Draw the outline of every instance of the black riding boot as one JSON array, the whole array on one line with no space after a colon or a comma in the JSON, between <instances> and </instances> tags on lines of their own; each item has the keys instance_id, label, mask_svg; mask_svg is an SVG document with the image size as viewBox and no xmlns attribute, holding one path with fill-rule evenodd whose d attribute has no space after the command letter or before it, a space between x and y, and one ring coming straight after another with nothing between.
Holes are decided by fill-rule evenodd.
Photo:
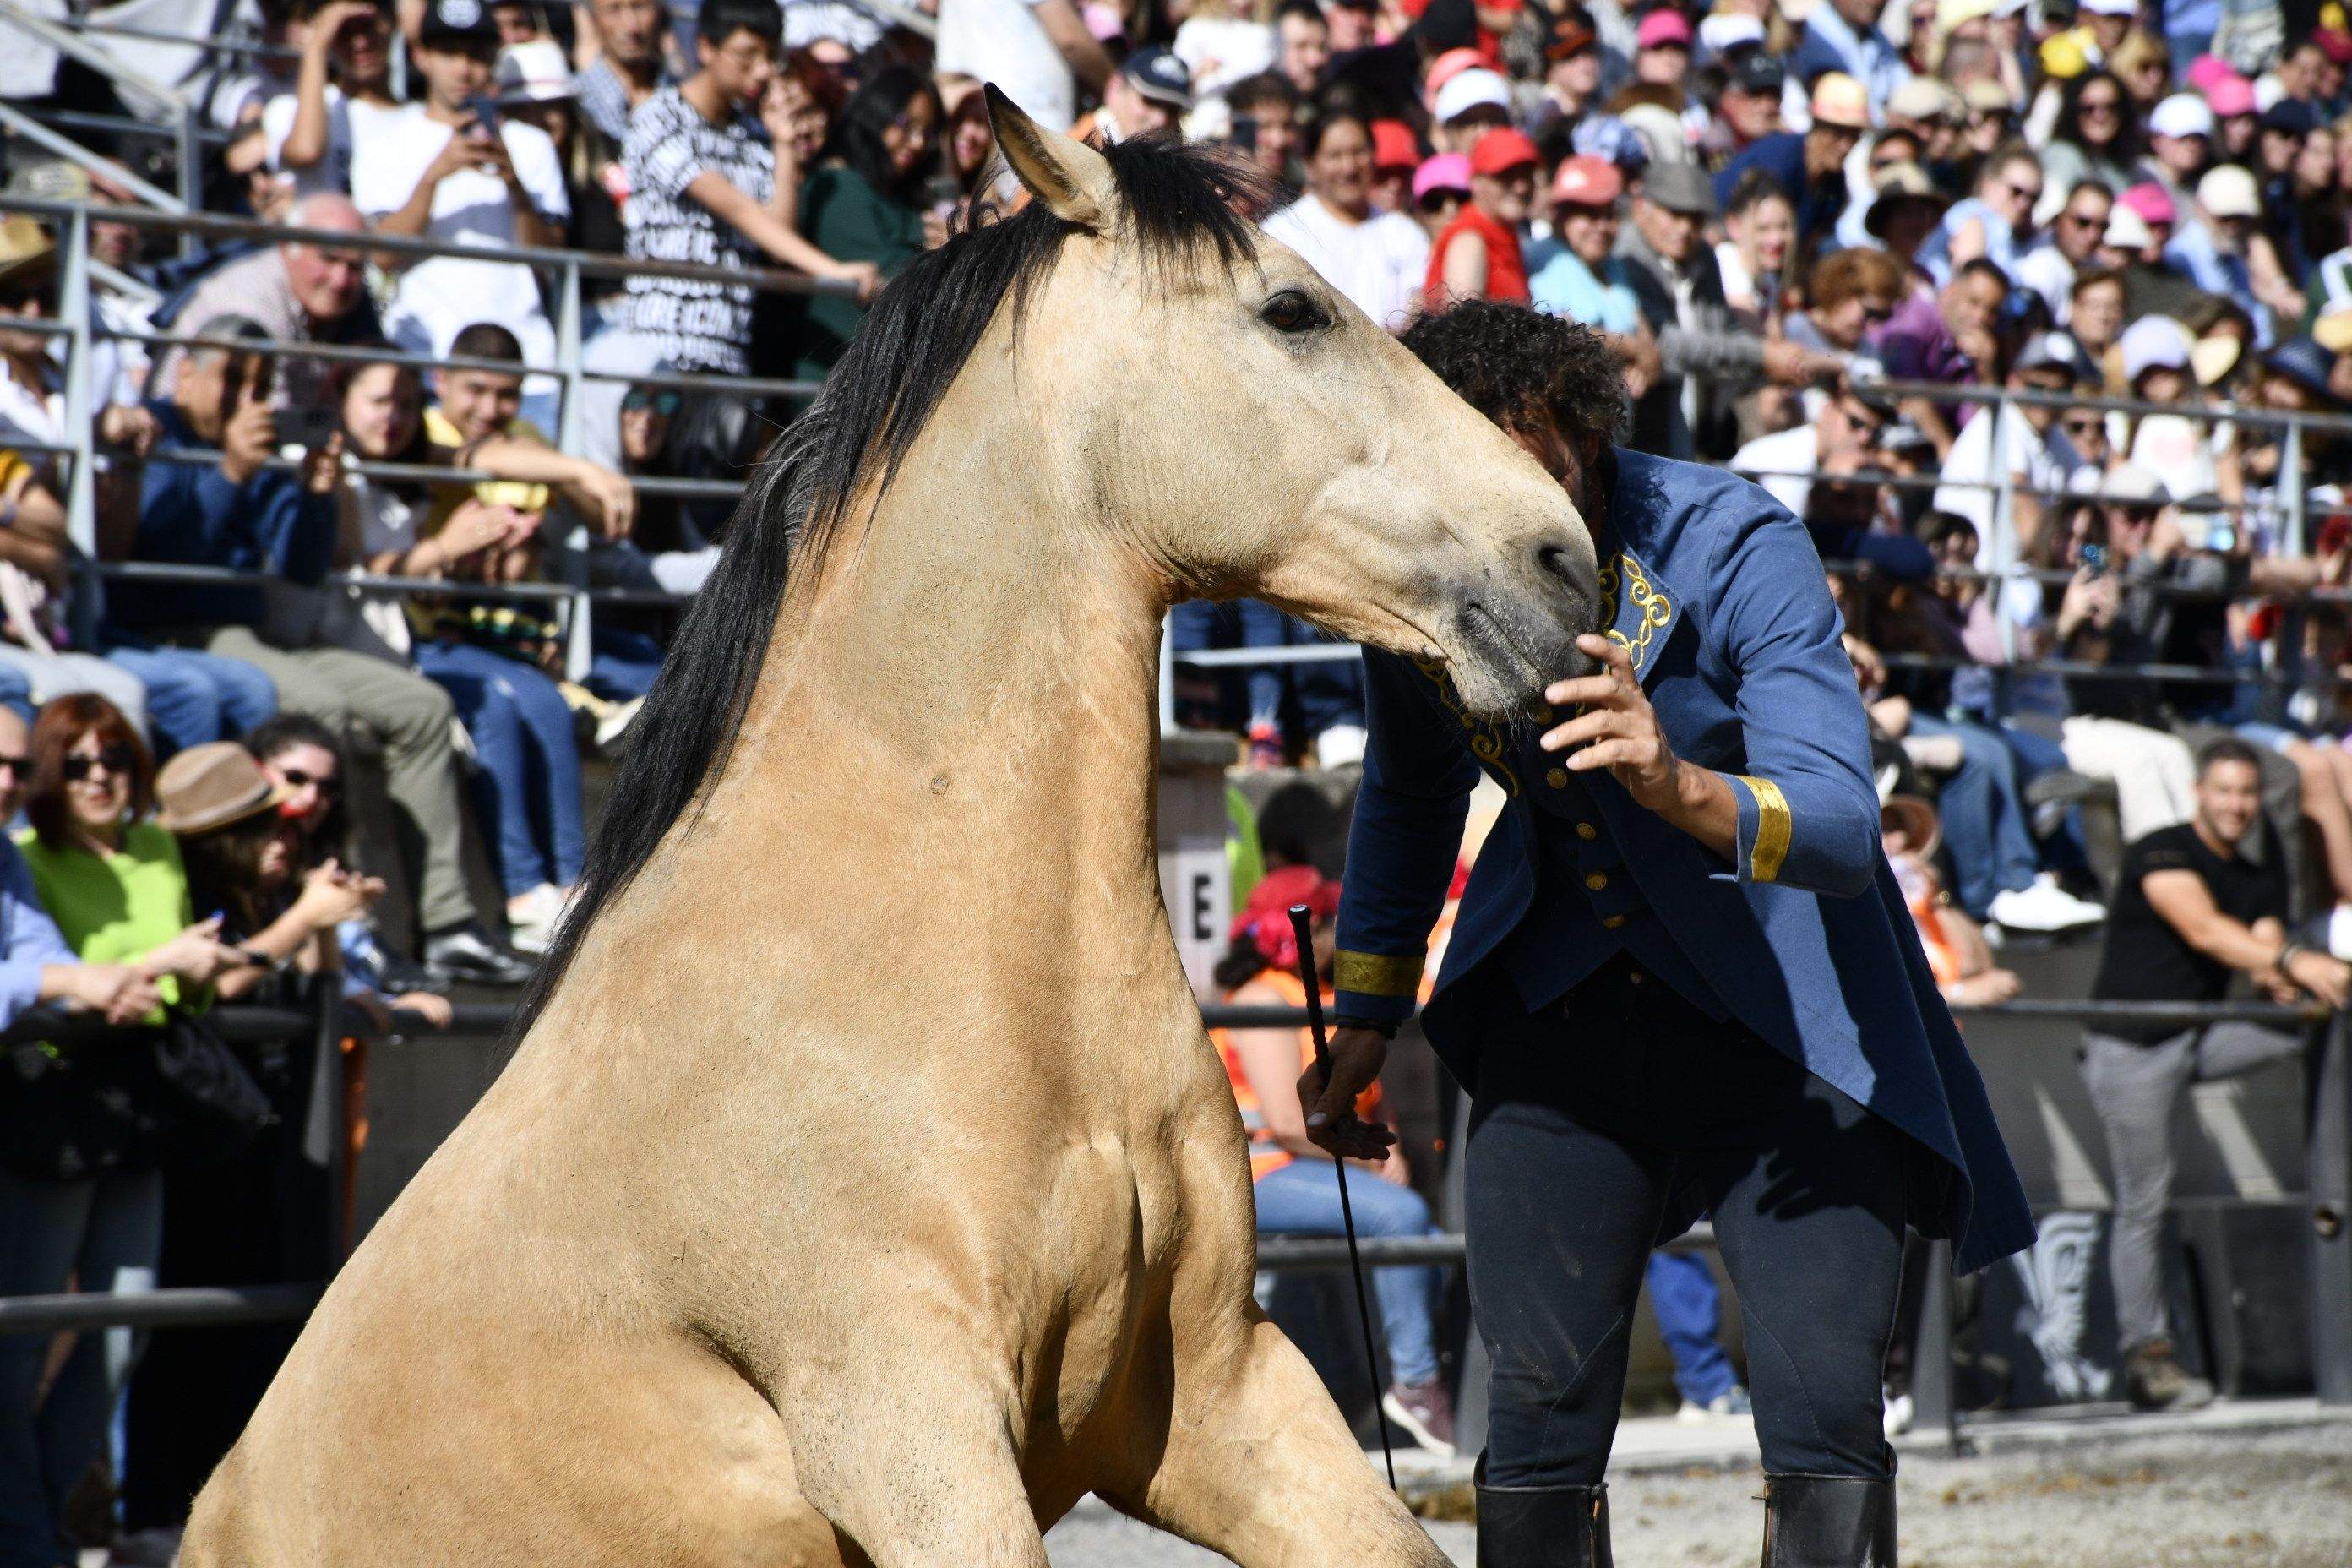
<instances>
[{"instance_id":1,"label":"black riding boot","mask_svg":"<svg viewBox=\"0 0 2352 1568\"><path fill-rule=\"evenodd\" d=\"M1762 1568L1897 1568L1895 1481L1845 1477L1768 1474Z\"/></svg>"},{"instance_id":2,"label":"black riding boot","mask_svg":"<svg viewBox=\"0 0 2352 1568\"><path fill-rule=\"evenodd\" d=\"M1483 1455L1476 1469L1476 1568L1613 1568L1604 1484L1552 1488L1495 1488L1484 1483L1485 1463Z\"/></svg>"}]
</instances>

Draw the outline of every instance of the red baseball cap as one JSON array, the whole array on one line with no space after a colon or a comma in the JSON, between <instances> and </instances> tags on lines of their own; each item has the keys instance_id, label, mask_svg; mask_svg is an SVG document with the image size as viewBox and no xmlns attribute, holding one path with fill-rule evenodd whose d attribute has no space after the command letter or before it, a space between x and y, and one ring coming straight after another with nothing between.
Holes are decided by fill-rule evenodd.
<instances>
[{"instance_id":1,"label":"red baseball cap","mask_svg":"<svg viewBox=\"0 0 2352 1568\"><path fill-rule=\"evenodd\" d=\"M1615 165L1606 159L1589 153L1565 159L1557 169L1550 191L1550 201L1555 205L1566 204L1592 207L1612 207L1624 190L1624 180Z\"/></svg>"},{"instance_id":2,"label":"red baseball cap","mask_svg":"<svg viewBox=\"0 0 2352 1568\"><path fill-rule=\"evenodd\" d=\"M1371 123L1372 158L1374 169L1402 169L1408 171L1417 168L1421 161L1419 144L1410 127L1403 121L1392 120L1378 120Z\"/></svg>"},{"instance_id":3,"label":"red baseball cap","mask_svg":"<svg viewBox=\"0 0 2352 1568\"><path fill-rule=\"evenodd\" d=\"M1530 139L1516 129L1499 128L1488 132L1478 140L1470 155L1470 166L1473 174L1494 175L1522 165L1540 165L1540 153Z\"/></svg>"}]
</instances>

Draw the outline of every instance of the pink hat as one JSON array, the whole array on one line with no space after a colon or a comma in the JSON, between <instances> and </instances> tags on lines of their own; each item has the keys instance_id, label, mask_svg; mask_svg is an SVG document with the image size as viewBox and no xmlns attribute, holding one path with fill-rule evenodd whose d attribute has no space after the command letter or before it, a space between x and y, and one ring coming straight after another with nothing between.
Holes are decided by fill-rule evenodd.
<instances>
[{"instance_id":1,"label":"pink hat","mask_svg":"<svg viewBox=\"0 0 2352 1568\"><path fill-rule=\"evenodd\" d=\"M1449 190L1466 194L1470 188L1471 173L1469 160L1465 153L1453 153L1435 155L1423 162L1415 173L1412 184L1412 196L1417 204L1433 191Z\"/></svg>"},{"instance_id":2,"label":"pink hat","mask_svg":"<svg viewBox=\"0 0 2352 1568\"><path fill-rule=\"evenodd\" d=\"M1637 32L1637 47L1645 49L1664 47L1679 47L1688 50L1695 37L1691 24L1680 12L1670 9L1659 9L1652 12L1642 20Z\"/></svg>"},{"instance_id":3,"label":"pink hat","mask_svg":"<svg viewBox=\"0 0 2352 1568\"><path fill-rule=\"evenodd\" d=\"M2245 78L2232 71L2218 78L2205 89L2209 107L2217 120L2255 114L2258 106L2252 84Z\"/></svg>"},{"instance_id":4,"label":"pink hat","mask_svg":"<svg viewBox=\"0 0 2352 1568\"><path fill-rule=\"evenodd\" d=\"M2210 96L2213 84L2222 79L2239 74L2225 60L2217 56L2208 54L2198 57L2184 72L2184 80L2187 86Z\"/></svg>"},{"instance_id":5,"label":"pink hat","mask_svg":"<svg viewBox=\"0 0 2352 1568\"><path fill-rule=\"evenodd\" d=\"M1464 47L1444 51L1431 61L1423 79L1424 97L1428 101L1433 102L1437 92L1454 76L1465 69L1485 66L1485 58L1475 48Z\"/></svg>"},{"instance_id":6,"label":"pink hat","mask_svg":"<svg viewBox=\"0 0 2352 1568\"><path fill-rule=\"evenodd\" d=\"M2176 223L2178 215L2174 203L2162 187L2152 182L2144 182L2127 188L2116 199L2116 205L2132 212L2148 225Z\"/></svg>"}]
</instances>

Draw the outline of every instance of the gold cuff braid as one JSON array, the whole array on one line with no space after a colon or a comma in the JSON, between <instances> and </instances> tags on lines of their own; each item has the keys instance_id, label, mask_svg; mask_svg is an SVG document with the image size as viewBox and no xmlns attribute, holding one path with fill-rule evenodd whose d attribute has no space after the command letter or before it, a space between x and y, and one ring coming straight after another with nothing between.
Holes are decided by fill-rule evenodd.
<instances>
[{"instance_id":1,"label":"gold cuff braid","mask_svg":"<svg viewBox=\"0 0 2352 1568\"><path fill-rule=\"evenodd\" d=\"M1750 854L1750 876L1757 882L1775 881L1790 846L1792 832L1792 815L1782 791L1771 781L1749 775L1735 775L1750 791L1758 805L1759 820L1756 837Z\"/></svg>"},{"instance_id":2,"label":"gold cuff braid","mask_svg":"<svg viewBox=\"0 0 2352 1568\"><path fill-rule=\"evenodd\" d=\"M1341 950L1335 954L1334 979L1335 990L1370 995L1411 997L1416 994L1425 960L1424 955L1391 956Z\"/></svg>"}]
</instances>

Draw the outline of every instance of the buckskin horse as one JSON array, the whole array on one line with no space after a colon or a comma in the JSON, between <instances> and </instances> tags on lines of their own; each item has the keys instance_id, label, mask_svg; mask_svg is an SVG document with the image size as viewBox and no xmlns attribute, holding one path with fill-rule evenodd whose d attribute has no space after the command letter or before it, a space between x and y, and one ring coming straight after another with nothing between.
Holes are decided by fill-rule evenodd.
<instances>
[{"instance_id":1,"label":"buckskin horse","mask_svg":"<svg viewBox=\"0 0 2352 1568\"><path fill-rule=\"evenodd\" d=\"M1045 1568L1042 1531L1087 1493L1244 1564L1438 1568L1447 1561L1378 1479L1307 1363L1253 1305L1254 1210L1241 1122L1178 961L1156 879L1154 685L1162 614L1182 596L1259 595L1349 638L1442 662L1468 712L1502 721L1529 710L1599 616L1591 541L1559 484L1306 266L1235 215L1237 171L1208 153L1160 142L1092 148L1040 128L990 89L997 140L1033 203L919 259L884 292L822 394L749 487L720 565L682 626L512 1060L335 1278L240 1439L200 1494L184 1547L186 1568L877 1564L887 1568Z\"/></svg>"}]
</instances>

